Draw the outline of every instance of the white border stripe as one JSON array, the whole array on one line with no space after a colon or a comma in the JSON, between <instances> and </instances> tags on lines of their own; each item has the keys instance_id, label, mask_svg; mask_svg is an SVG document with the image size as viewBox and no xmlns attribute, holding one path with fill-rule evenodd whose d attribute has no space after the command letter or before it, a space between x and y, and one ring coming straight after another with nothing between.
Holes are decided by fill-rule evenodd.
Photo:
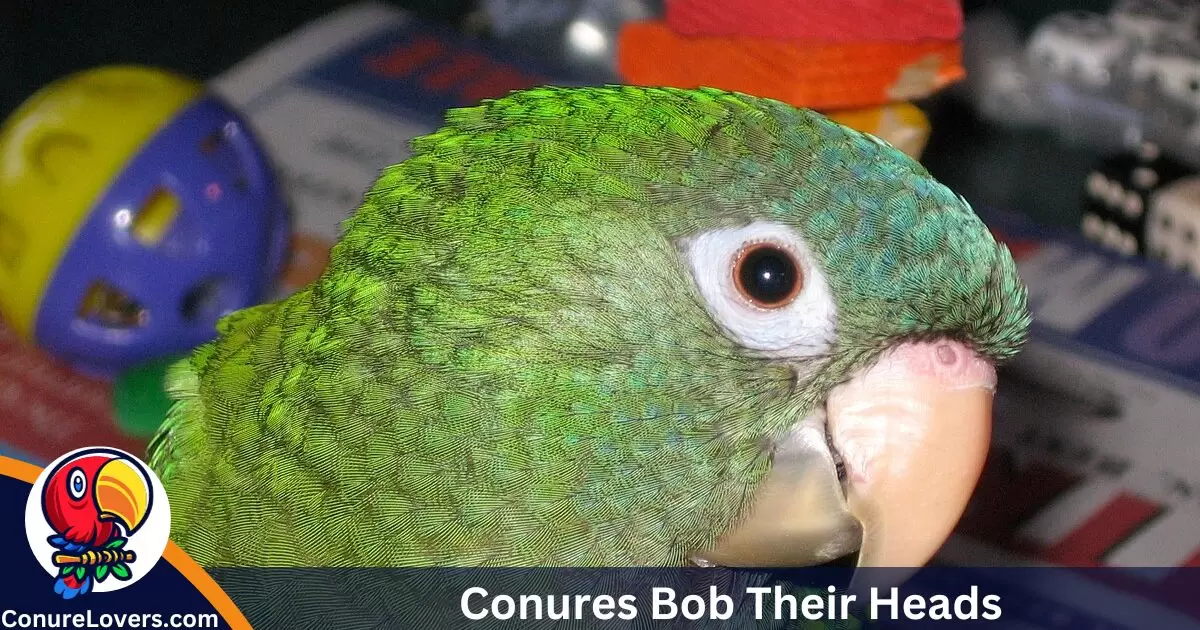
<instances>
[{"instance_id":1,"label":"white border stripe","mask_svg":"<svg viewBox=\"0 0 1200 630\"><path fill-rule=\"evenodd\" d=\"M1124 490L1118 483L1104 479L1093 479L1080 484L1040 511L1018 530L1017 539L1031 542L1045 546L1052 546L1059 543L1096 514Z\"/></svg>"},{"instance_id":2,"label":"white border stripe","mask_svg":"<svg viewBox=\"0 0 1200 630\"><path fill-rule=\"evenodd\" d=\"M1106 564L1121 567L1180 567L1200 548L1200 543L1197 539L1197 530L1200 523L1200 510L1189 504L1174 507L1141 530L1131 539L1114 551Z\"/></svg>"}]
</instances>

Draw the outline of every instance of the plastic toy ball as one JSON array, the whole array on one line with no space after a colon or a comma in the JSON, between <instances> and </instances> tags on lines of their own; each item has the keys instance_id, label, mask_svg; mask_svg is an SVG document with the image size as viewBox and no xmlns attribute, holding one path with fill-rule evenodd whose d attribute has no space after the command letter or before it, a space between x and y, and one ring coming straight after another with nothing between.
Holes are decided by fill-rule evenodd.
<instances>
[{"instance_id":1,"label":"plastic toy ball","mask_svg":"<svg viewBox=\"0 0 1200 630\"><path fill-rule=\"evenodd\" d=\"M69 76L42 89L17 109L0 129L0 309L15 333L85 371L105 375L158 358L183 352L212 339L219 316L263 301L283 266L290 229L289 214L264 151L237 113L195 81L154 69L123 66L96 69Z\"/></svg>"}]
</instances>

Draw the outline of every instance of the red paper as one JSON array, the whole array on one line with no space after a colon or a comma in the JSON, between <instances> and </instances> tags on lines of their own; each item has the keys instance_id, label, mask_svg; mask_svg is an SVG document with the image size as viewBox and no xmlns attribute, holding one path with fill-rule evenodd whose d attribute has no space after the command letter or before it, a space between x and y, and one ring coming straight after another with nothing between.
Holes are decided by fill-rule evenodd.
<instances>
[{"instance_id":1,"label":"red paper","mask_svg":"<svg viewBox=\"0 0 1200 630\"><path fill-rule=\"evenodd\" d=\"M684 35L736 36L823 41L828 42L887 41L909 42L928 39L945 40L959 38L963 29L963 15L959 0L840 0L833 2L826 0L756 0L749 2L726 0L667 0L666 18L672 29Z\"/></svg>"},{"instance_id":2,"label":"red paper","mask_svg":"<svg viewBox=\"0 0 1200 630\"><path fill-rule=\"evenodd\" d=\"M6 326L0 325L0 443L43 462L48 462L68 451L87 446L113 446L140 456L144 453L146 441L123 435L114 423L111 407L110 383L84 376L16 338Z\"/></svg>"}]
</instances>

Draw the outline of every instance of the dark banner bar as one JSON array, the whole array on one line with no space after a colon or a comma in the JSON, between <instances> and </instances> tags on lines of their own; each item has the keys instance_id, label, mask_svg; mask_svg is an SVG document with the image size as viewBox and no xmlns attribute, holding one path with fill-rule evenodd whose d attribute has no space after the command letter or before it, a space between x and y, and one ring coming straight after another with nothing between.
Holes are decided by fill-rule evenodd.
<instances>
[{"instance_id":1,"label":"dark banner bar","mask_svg":"<svg viewBox=\"0 0 1200 630\"><path fill-rule=\"evenodd\" d=\"M1175 629L1200 628L1200 618L1166 602L1136 594L1123 586L1126 582L1153 584L1161 570L929 567L911 575L909 570L877 569L856 574L848 568L826 568L781 572L718 569L227 569L213 572L216 579L256 628L852 628L946 628L973 627L1062 630ZM1200 570L1187 570L1173 577L1174 588L1188 589L1193 599L1200 593Z\"/></svg>"}]
</instances>

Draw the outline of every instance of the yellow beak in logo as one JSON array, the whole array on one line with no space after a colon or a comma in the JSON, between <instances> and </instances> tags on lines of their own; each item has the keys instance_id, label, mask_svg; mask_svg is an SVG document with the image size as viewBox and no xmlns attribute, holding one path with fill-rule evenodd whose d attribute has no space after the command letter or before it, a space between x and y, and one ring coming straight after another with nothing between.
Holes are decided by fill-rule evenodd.
<instances>
[{"instance_id":1,"label":"yellow beak in logo","mask_svg":"<svg viewBox=\"0 0 1200 630\"><path fill-rule=\"evenodd\" d=\"M127 535L137 530L145 520L150 507L151 487L148 479L136 464L124 458L114 458L103 465L98 472L95 484L95 497L101 518L113 519L123 524Z\"/></svg>"}]
</instances>

